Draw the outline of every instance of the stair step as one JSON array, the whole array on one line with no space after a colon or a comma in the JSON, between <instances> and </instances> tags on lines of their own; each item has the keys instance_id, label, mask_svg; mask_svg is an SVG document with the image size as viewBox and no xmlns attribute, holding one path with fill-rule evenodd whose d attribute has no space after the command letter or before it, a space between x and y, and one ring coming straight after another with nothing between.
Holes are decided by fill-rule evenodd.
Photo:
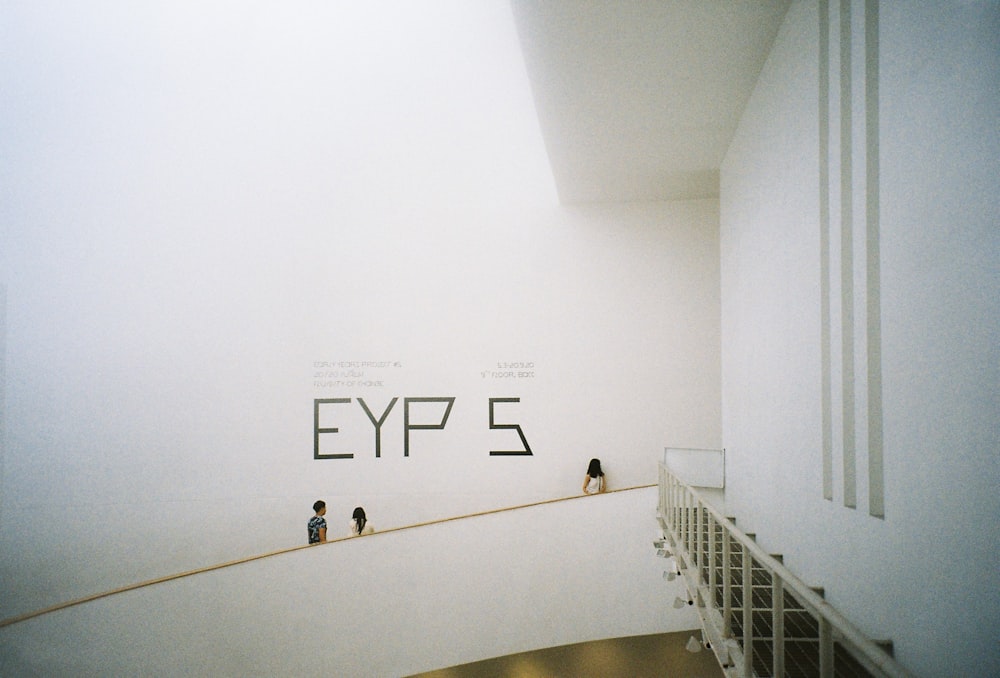
<instances>
[{"instance_id":1,"label":"stair step","mask_svg":"<svg viewBox=\"0 0 1000 678\"><path fill-rule=\"evenodd\" d=\"M894 650L893 641L890 639L873 639L873 642L881 648L890 656L894 656Z\"/></svg>"}]
</instances>

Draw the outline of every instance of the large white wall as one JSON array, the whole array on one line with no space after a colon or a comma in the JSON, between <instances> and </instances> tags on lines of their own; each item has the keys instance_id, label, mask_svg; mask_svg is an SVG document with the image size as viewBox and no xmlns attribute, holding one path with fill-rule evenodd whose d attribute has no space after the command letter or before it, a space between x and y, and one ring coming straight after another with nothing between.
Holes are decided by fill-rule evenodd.
<instances>
[{"instance_id":1,"label":"large white wall","mask_svg":"<svg viewBox=\"0 0 1000 678\"><path fill-rule=\"evenodd\" d=\"M1000 167L1000 4L993 2L940 3L881 2L879 13L880 266L885 518L869 516L865 428L859 424L858 508L845 507L840 457L834 455L833 498L823 499L821 318L818 33L817 2L796 2L791 7L722 167L721 213L723 443L727 451L727 507L769 550L785 553L785 562L811 584L825 586L827 598L872 637L893 639L897 657L918 676L999 675L1000 582L995 523L1000 507L997 448L1000 443L1000 353L996 331L1000 310L1000 204L995 196ZM841 369L836 319L831 372L837 390ZM839 180L839 130L830 139L834 183ZM838 260L833 258L832 314L839 313ZM863 30L861 3L854 2L856 34ZM860 314L855 322L861 343L867 330ZM836 252L837 191L832 204ZM867 420L859 397L858 422ZM832 410L837 415L842 404L835 395ZM835 427L835 451L843 444Z\"/></svg>"},{"instance_id":2,"label":"large white wall","mask_svg":"<svg viewBox=\"0 0 1000 678\"><path fill-rule=\"evenodd\" d=\"M578 492L589 457L602 457L612 487L651 483L663 445L714 447L720 443L718 202L558 208L507 3L452 2L372 8L354 3L231 3L38 3L5 5L0 22L4 129L0 144L0 283L5 287L4 428L0 437L0 618L148 578L302 543L314 499L327 500L332 534L343 534L352 508L363 504L378 528ZM444 430L412 430L404 458L404 401L408 397L456 398ZM354 459L313 459L313 403L316 398L350 398L322 409L322 453L354 453ZM489 398L520 398L496 405L496 424L520 425L533 456L490 456L489 451L521 449L517 430L489 428ZM413 402L411 424L440 423L443 405ZM374 430L357 398L379 416L399 397L381 429L381 457L375 458Z\"/></svg>"}]
</instances>

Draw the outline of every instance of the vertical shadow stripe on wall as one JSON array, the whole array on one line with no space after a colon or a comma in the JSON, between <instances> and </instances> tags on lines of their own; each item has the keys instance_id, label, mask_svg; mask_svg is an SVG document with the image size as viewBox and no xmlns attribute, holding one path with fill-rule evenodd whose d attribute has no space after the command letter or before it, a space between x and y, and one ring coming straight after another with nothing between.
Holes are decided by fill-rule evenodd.
<instances>
[{"instance_id":1,"label":"vertical shadow stripe on wall","mask_svg":"<svg viewBox=\"0 0 1000 678\"><path fill-rule=\"evenodd\" d=\"M822 489L824 498L833 501L835 452L839 452L842 471L843 506L856 509L859 426L865 428L869 515L884 518L880 280L878 61L878 0L819 0L819 190L822 395ZM864 167L860 187L855 181L854 144L863 124ZM855 269L860 262L854 254L862 236L864 249L864 283L860 290L855 283ZM855 7L863 9L863 49L855 49ZM864 313L865 347L858 355L856 317L859 308ZM862 61L858 74L864 80L861 92L855 86L855 57ZM839 195L837 219L832 213L831 197L835 189ZM857 411L859 389L865 400L864 412ZM855 210L855 199L864 199L864 213ZM837 153L839 170L833 178L833 153ZM838 422L841 435L836 451L834 431ZM834 279L834 257L839 261L839 277ZM836 341L840 348L839 362L832 351ZM833 142L831 133L835 128L840 133ZM839 316L839 337L833 333ZM863 116L854 115L860 103ZM839 385L839 393L834 391L835 376Z\"/></svg>"},{"instance_id":2,"label":"vertical shadow stripe on wall","mask_svg":"<svg viewBox=\"0 0 1000 678\"><path fill-rule=\"evenodd\" d=\"M3 507L4 503L4 489L6 445L7 436L6 429L6 357L7 353L6 346L6 286L5 282L0 282L0 526L4 523Z\"/></svg>"}]
</instances>

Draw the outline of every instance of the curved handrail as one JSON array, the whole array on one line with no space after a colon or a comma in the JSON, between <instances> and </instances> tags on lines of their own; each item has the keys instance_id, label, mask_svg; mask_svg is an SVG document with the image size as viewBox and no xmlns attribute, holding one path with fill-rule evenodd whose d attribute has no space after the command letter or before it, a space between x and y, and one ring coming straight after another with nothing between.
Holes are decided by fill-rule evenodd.
<instances>
[{"instance_id":1,"label":"curved handrail","mask_svg":"<svg viewBox=\"0 0 1000 678\"><path fill-rule=\"evenodd\" d=\"M235 566L271 557L355 539L353 535L331 539L324 543L300 545L281 549L239 559L202 567L124 586L56 604L37 610L0 620L0 628L2 628L37 617L112 596L192 576ZM448 517L401 526L383 529L365 536L367 538L407 530L460 520L583 498L591 495L573 495L512 506L486 510L474 513ZM608 490L606 494L656 487L655 483Z\"/></svg>"}]
</instances>

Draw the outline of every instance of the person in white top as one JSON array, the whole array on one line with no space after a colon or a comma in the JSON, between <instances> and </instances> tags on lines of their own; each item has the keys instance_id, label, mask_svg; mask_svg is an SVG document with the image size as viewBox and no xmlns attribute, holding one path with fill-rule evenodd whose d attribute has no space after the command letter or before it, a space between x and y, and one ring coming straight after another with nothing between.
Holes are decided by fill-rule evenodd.
<instances>
[{"instance_id":1,"label":"person in white top","mask_svg":"<svg viewBox=\"0 0 1000 678\"><path fill-rule=\"evenodd\" d=\"M601 468L600 460L595 458L590 461L583 485L583 493L590 494L602 493L606 491L605 475Z\"/></svg>"},{"instance_id":2,"label":"person in white top","mask_svg":"<svg viewBox=\"0 0 1000 678\"><path fill-rule=\"evenodd\" d=\"M357 536L366 535L374 533L374 528L367 520L365 512L362 507L355 507L350 525L350 536Z\"/></svg>"}]
</instances>

